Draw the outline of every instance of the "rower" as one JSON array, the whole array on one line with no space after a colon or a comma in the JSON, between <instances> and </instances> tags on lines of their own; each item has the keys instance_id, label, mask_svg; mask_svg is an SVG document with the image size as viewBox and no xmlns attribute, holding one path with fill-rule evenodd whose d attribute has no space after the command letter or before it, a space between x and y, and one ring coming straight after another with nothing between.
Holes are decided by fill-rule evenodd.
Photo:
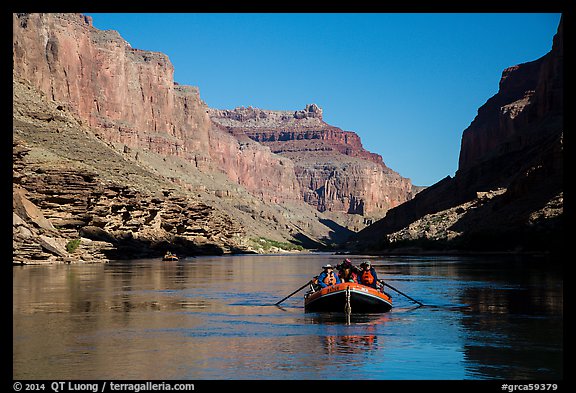
<instances>
[{"instance_id":1,"label":"rower","mask_svg":"<svg viewBox=\"0 0 576 393\"><path fill-rule=\"evenodd\" d=\"M323 270L323 271L318 277L318 284L319 284L321 288L323 288L337 284L341 282L337 274L334 273L333 267L329 264L322 266Z\"/></svg>"},{"instance_id":2,"label":"rower","mask_svg":"<svg viewBox=\"0 0 576 393\"><path fill-rule=\"evenodd\" d=\"M364 261L360 266L362 270L359 275L361 285L362 284L376 289L378 280L376 271L371 265L370 261Z\"/></svg>"},{"instance_id":3,"label":"rower","mask_svg":"<svg viewBox=\"0 0 576 393\"><path fill-rule=\"evenodd\" d=\"M353 266L350 260L346 259L343 263L337 266L339 269L339 276L342 282L346 282L359 283L359 279L356 272L357 268Z\"/></svg>"}]
</instances>

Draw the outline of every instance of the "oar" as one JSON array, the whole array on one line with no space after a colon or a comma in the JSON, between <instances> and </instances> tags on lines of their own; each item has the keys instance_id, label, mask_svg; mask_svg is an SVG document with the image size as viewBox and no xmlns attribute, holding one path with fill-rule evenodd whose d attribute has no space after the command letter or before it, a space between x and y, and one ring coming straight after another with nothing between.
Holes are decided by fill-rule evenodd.
<instances>
[{"instance_id":1,"label":"oar","mask_svg":"<svg viewBox=\"0 0 576 393\"><path fill-rule=\"evenodd\" d=\"M309 281L301 287L296 290L292 293L279 301L276 303L275 304L275 305L279 305L281 303L285 300L292 296L298 292L303 289L311 283L312 283L312 280Z\"/></svg>"},{"instance_id":2,"label":"oar","mask_svg":"<svg viewBox=\"0 0 576 393\"><path fill-rule=\"evenodd\" d=\"M380 282L384 285L390 288L400 294L404 296L410 300L420 305L420 306L424 306L424 304L416 300L409 296L397 289L381 280L377 280Z\"/></svg>"}]
</instances>

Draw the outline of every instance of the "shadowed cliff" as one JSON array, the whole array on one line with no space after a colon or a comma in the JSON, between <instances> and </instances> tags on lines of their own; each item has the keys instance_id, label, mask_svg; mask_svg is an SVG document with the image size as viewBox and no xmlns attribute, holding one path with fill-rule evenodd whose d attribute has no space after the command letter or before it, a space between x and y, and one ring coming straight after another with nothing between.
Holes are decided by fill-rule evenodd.
<instances>
[{"instance_id":1,"label":"shadowed cliff","mask_svg":"<svg viewBox=\"0 0 576 393\"><path fill-rule=\"evenodd\" d=\"M556 251L564 247L563 204L563 84L563 21L562 17L550 53L534 61L510 67L503 71L498 92L479 109L476 117L463 133L458 170L453 178L448 177L417 194L415 198L389 211L386 217L355 235L349 245L359 251L381 252L426 250L527 251Z\"/></svg>"}]
</instances>

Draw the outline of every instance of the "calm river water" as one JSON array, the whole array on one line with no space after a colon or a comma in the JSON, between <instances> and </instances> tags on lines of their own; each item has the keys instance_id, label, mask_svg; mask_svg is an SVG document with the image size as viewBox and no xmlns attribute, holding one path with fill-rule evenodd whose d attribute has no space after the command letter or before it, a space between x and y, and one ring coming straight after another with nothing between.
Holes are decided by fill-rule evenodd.
<instances>
[{"instance_id":1,"label":"calm river water","mask_svg":"<svg viewBox=\"0 0 576 393\"><path fill-rule=\"evenodd\" d=\"M327 263L338 264L343 257L328 254L256 255L190 258L175 262L146 259L86 265L19 266L13 267L13 379L73 379L220 380L224 379L259 380L265 379L456 380L473 379L558 380L563 378L563 275L544 258L435 256L419 257L383 257L371 259L380 277L395 288L428 306L420 307L392 290L394 308L386 314L353 315L348 324L343 313L324 314L303 312L303 289L277 307L275 303L303 285ZM365 257L351 256L352 262L359 264Z\"/></svg>"}]
</instances>

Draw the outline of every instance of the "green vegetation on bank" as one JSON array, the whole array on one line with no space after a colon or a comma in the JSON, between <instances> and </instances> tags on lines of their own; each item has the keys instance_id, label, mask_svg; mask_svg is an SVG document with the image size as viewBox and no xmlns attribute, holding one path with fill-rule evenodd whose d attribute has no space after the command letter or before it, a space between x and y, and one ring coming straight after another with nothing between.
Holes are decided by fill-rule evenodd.
<instances>
[{"instance_id":1,"label":"green vegetation on bank","mask_svg":"<svg viewBox=\"0 0 576 393\"><path fill-rule=\"evenodd\" d=\"M297 245L289 242L282 242L262 237L254 238L250 239L253 244L253 247L257 249L261 248L265 252L270 252L273 248L280 249L288 251L301 251L305 249L301 245Z\"/></svg>"},{"instance_id":2,"label":"green vegetation on bank","mask_svg":"<svg viewBox=\"0 0 576 393\"><path fill-rule=\"evenodd\" d=\"M67 253L72 253L77 249L80 244L81 241L80 238L78 238L76 239L70 240L66 245L66 250L69 252Z\"/></svg>"}]
</instances>

